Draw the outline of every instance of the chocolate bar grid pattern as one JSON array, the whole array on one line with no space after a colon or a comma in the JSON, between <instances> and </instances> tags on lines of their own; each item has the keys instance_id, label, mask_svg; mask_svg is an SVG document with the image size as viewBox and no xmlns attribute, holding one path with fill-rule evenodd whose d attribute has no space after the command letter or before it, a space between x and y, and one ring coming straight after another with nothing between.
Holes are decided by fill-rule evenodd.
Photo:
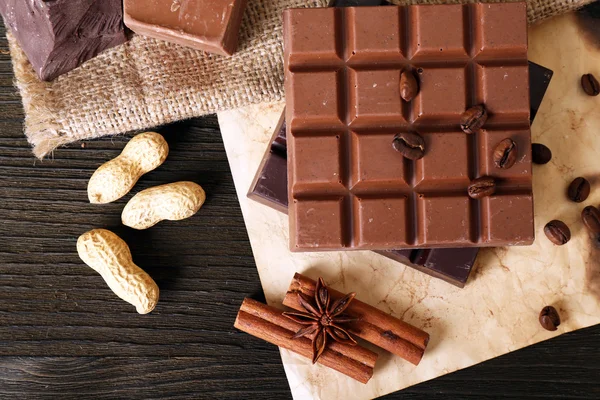
<instances>
[{"instance_id":1,"label":"chocolate bar grid pattern","mask_svg":"<svg viewBox=\"0 0 600 400\"><path fill-rule=\"evenodd\" d=\"M439 249L421 249L378 251L381 255L462 288L466 283L473 267L478 253L478 248ZM267 151L253 181L249 190L248 197L267 206L286 214L288 206L287 181L287 158L286 125L283 115L276 128ZM551 70L529 61L530 93L531 110L530 121L532 124L541 104L553 74Z\"/></svg>"},{"instance_id":2,"label":"chocolate bar grid pattern","mask_svg":"<svg viewBox=\"0 0 600 400\"><path fill-rule=\"evenodd\" d=\"M498 5L424 6L348 9L291 10L285 13L287 30L303 24L303 30L286 34L286 77L290 142L290 197L294 199L291 221L292 250L358 248L380 249L425 246L484 246L532 243L533 227L531 223L512 223L509 213L516 213L521 220L532 220L531 174L526 29L524 3ZM396 132L414 130L424 135L428 150L424 159L413 162L391 154L391 141ZM459 130L459 115L471 105L486 103L491 116L484 131L470 137ZM520 162L509 170L495 170L491 156L493 146L505 137L512 137L522 150ZM404 67L418 71L422 92L410 103L402 103L397 92L400 72ZM480 200L469 199L465 192L470 180L485 174L500 179L497 194ZM520 40L504 44L494 42L516 21L499 21L507 7L523 7L523 19L517 23L516 32L525 32ZM390 88L376 109L367 102L360 102L379 84ZM385 214L385 208L397 210L388 220L369 226L374 218ZM329 226L327 235L313 235L311 223ZM361 24L361 19L368 20L368 14L376 14L377 26ZM432 156L454 161L457 165L431 163ZM430 97L432 85L446 94L437 99ZM315 158L319 160L318 170L306 166ZM297 218L310 212L314 214L311 222ZM320 104L295 100L304 96ZM504 86L494 86L493 82L508 80ZM492 20L495 26L485 25L485 20ZM451 233L444 223L455 226ZM475 20L484 20L484 25L474 24ZM443 32L436 42L436 32Z\"/></svg>"}]
</instances>

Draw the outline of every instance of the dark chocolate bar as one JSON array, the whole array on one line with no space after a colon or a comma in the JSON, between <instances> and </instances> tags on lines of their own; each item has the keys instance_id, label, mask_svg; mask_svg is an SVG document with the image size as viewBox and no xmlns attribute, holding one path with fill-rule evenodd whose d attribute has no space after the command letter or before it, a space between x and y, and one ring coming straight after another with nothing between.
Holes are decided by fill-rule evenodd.
<instances>
[{"instance_id":1,"label":"dark chocolate bar","mask_svg":"<svg viewBox=\"0 0 600 400\"><path fill-rule=\"evenodd\" d=\"M464 287L472 270L479 248L455 248L453 249L429 249L377 251L377 253L459 287ZM286 130L284 116L283 114L274 133L271 144L264 157L248 193L248 197L253 200L287 214L288 201L287 192L287 163ZM529 61L530 75L530 92L532 109L531 116L532 123L553 75L553 71Z\"/></svg>"},{"instance_id":2,"label":"dark chocolate bar","mask_svg":"<svg viewBox=\"0 0 600 400\"><path fill-rule=\"evenodd\" d=\"M540 107L548 87L553 76L553 71L533 62L529 62L530 90L530 119L532 123L535 118Z\"/></svg>"},{"instance_id":3,"label":"dark chocolate bar","mask_svg":"<svg viewBox=\"0 0 600 400\"><path fill-rule=\"evenodd\" d=\"M0 13L36 71L41 80L48 81L68 72L105 50L126 42L126 37L123 22L122 0L1 0L0 5Z\"/></svg>"}]
</instances>

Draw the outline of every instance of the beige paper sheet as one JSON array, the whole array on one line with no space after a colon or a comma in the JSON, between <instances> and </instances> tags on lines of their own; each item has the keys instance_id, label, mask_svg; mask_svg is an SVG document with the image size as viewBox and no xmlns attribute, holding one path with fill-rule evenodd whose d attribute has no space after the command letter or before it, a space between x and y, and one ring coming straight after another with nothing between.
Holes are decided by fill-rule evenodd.
<instances>
[{"instance_id":1,"label":"beige paper sheet","mask_svg":"<svg viewBox=\"0 0 600 400\"><path fill-rule=\"evenodd\" d=\"M337 290L357 292L360 299L431 333L430 345L421 364L415 367L395 356L381 352L373 379L365 386L323 366L312 366L309 361L282 349L281 354L294 399L367 399L383 395L481 362L567 332L600 323L600 250L593 249L579 215L585 204L600 205L600 139L600 97L593 98L584 95L578 83L581 75L594 70L600 72L600 52L580 38L573 15L567 15L530 29L530 59L554 70L555 75L532 131L534 140L546 144L553 150L554 158L549 165L534 167L535 214L537 239L531 247L489 249L482 251L477 261L477 268L466 288L460 289L370 252L291 254L288 249L288 224L286 216L247 199L246 194L282 110L283 104L254 106L218 114L220 125L258 270L267 300L272 305L279 306L295 271L314 277L322 276ZM571 227L573 239L564 247L555 247L543 235L544 224L554 218L563 220ZM566 200L565 190L569 182L577 176L588 176L594 188L588 202L576 204ZM564 320L557 332L547 332L540 327L537 314L546 305L555 305Z\"/></svg>"}]
</instances>

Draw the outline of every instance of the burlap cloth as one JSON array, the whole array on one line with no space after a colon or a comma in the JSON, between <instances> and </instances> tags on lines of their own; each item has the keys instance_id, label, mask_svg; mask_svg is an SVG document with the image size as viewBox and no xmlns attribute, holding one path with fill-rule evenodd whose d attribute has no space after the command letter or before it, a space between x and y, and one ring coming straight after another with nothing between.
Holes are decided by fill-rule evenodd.
<instances>
[{"instance_id":1,"label":"burlap cloth","mask_svg":"<svg viewBox=\"0 0 600 400\"><path fill-rule=\"evenodd\" d=\"M143 129L180 120L257 103L278 100L284 98L283 79L283 60L281 15L284 8L326 6L329 0L250 0L241 29L239 51L232 57L215 56L165 42L135 35L130 42L104 53L51 83L44 83L38 79L26 58L12 37L8 34L16 79L16 84L22 95L25 112L25 133L37 157L43 157L59 146L75 141ZM528 21L533 23L580 7L594 0L528 0ZM471 0L399 0L396 4L428 4L474 2Z\"/></svg>"}]
</instances>

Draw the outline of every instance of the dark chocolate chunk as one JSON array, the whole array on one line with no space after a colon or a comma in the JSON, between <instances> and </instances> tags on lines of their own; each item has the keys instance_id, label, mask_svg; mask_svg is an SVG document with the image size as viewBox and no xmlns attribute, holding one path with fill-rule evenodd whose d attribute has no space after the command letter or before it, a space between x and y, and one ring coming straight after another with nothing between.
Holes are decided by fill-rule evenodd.
<instances>
[{"instance_id":1,"label":"dark chocolate chunk","mask_svg":"<svg viewBox=\"0 0 600 400\"><path fill-rule=\"evenodd\" d=\"M107 49L124 43L126 39L123 22L122 0L56 0L52 1L30 0L2 0L0 4L0 13L41 79L48 81L72 70Z\"/></svg>"},{"instance_id":2,"label":"dark chocolate chunk","mask_svg":"<svg viewBox=\"0 0 600 400\"><path fill-rule=\"evenodd\" d=\"M253 200L287 214L288 203L287 188L287 163L286 130L285 122L283 114L270 145L258 169L258 171L250 187L248 197Z\"/></svg>"}]
</instances>

